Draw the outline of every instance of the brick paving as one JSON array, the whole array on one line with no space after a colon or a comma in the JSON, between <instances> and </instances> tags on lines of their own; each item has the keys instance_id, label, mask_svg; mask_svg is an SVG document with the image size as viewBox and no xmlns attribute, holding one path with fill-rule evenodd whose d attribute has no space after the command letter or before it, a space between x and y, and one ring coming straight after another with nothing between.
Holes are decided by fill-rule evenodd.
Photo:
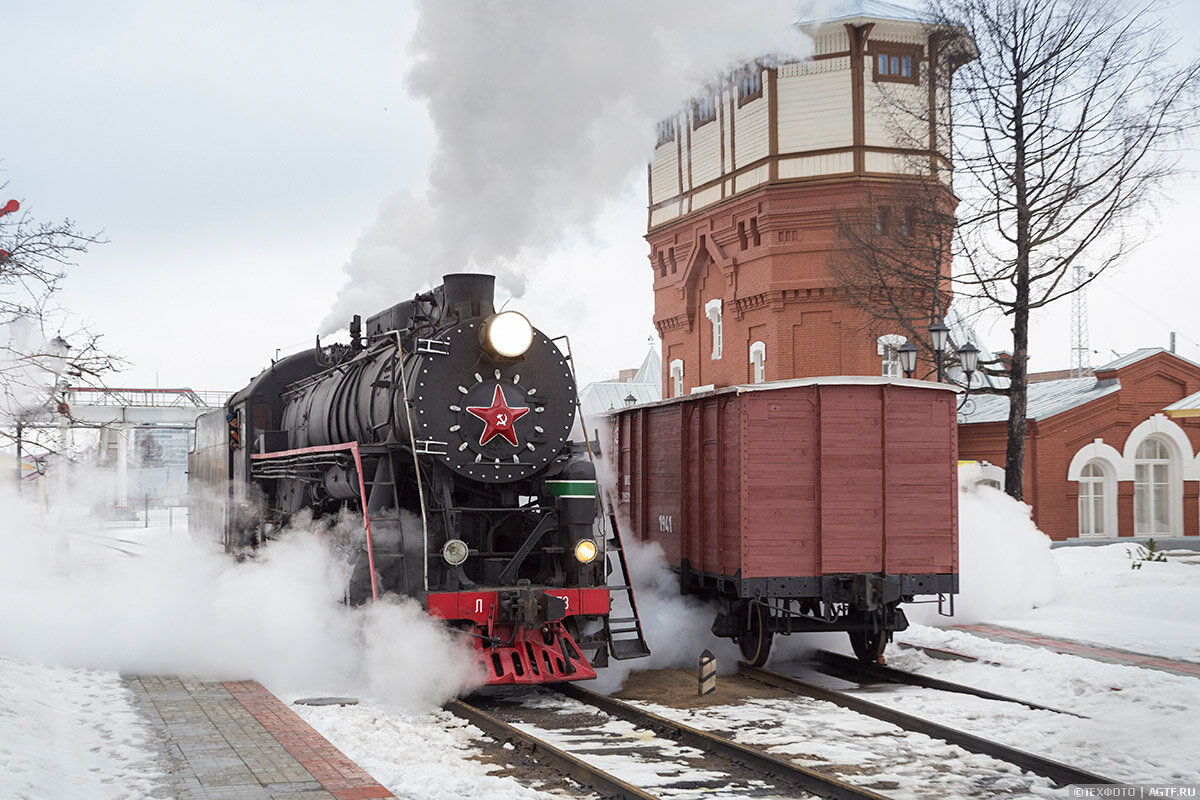
<instances>
[{"instance_id":1,"label":"brick paving","mask_svg":"<svg viewBox=\"0 0 1200 800\"><path fill-rule=\"evenodd\" d=\"M168 677L128 676L124 679L151 725L161 734L161 750L173 794L179 800L372 800L394 796L314 730L282 702L255 681L220 683Z\"/></svg>"},{"instance_id":2,"label":"brick paving","mask_svg":"<svg viewBox=\"0 0 1200 800\"><path fill-rule=\"evenodd\" d=\"M1017 641L1053 650L1057 652L1083 656L1102 661L1150 668L1193 677L1200 677L1200 664L1144 654L1136 652L1060 639L992 625L959 625L955 628L998 640Z\"/></svg>"}]
</instances>

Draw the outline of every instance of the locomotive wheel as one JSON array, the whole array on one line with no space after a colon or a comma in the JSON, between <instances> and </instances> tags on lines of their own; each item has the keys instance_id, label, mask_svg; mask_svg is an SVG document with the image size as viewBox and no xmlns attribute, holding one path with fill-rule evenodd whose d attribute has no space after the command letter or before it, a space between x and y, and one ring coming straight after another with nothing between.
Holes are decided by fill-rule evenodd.
<instances>
[{"instance_id":1,"label":"locomotive wheel","mask_svg":"<svg viewBox=\"0 0 1200 800\"><path fill-rule=\"evenodd\" d=\"M738 642L743 661L752 666L763 666L768 659L774 633L768 627L768 614L765 606L755 602L745 614L739 614L740 623L739 627Z\"/></svg>"},{"instance_id":2,"label":"locomotive wheel","mask_svg":"<svg viewBox=\"0 0 1200 800\"><path fill-rule=\"evenodd\" d=\"M883 663L883 653L887 643L887 631L883 630L875 631L849 631L851 645L856 656L861 662L869 664Z\"/></svg>"}]
</instances>

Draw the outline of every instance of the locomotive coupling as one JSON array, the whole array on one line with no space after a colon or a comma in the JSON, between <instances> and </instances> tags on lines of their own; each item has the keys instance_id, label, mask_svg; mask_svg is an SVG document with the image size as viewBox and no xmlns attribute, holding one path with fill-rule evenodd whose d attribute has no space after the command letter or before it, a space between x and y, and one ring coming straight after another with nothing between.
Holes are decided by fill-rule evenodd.
<instances>
[{"instance_id":1,"label":"locomotive coupling","mask_svg":"<svg viewBox=\"0 0 1200 800\"><path fill-rule=\"evenodd\" d=\"M547 622L553 622L563 619L567 612L567 602L563 598L547 593L543 590L529 586L520 586L512 590L500 590L499 595L498 621L505 623L516 624L528 629L537 628Z\"/></svg>"}]
</instances>

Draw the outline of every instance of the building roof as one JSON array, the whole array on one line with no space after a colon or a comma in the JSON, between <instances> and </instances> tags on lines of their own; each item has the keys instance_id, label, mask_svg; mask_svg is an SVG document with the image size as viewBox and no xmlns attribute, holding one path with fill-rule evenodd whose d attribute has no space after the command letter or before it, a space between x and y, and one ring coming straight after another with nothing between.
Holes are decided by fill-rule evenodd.
<instances>
[{"instance_id":1,"label":"building roof","mask_svg":"<svg viewBox=\"0 0 1200 800\"><path fill-rule=\"evenodd\" d=\"M657 349L651 346L642 364L633 380L636 383L644 383L648 384L661 385L662 377L662 360Z\"/></svg>"},{"instance_id":2,"label":"building roof","mask_svg":"<svg viewBox=\"0 0 1200 800\"><path fill-rule=\"evenodd\" d=\"M799 20L800 24L832 22L860 18L882 19L909 22L922 22L920 11L903 3L886 2L882 0L843 0L834 5L830 13L819 16L806 17Z\"/></svg>"},{"instance_id":3,"label":"building roof","mask_svg":"<svg viewBox=\"0 0 1200 800\"><path fill-rule=\"evenodd\" d=\"M1197 363L1162 348L1142 348L1121 357L1102 366L1094 368L1093 372L1106 372L1121 369L1159 353L1168 353L1172 356L1196 367L1200 367Z\"/></svg>"},{"instance_id":4,"label":"building roof","mask_svg":"<svg viewBox=\"0 0 1200 800\"><path fill-rule=\"evenodd\" d=\"M1183 417L1195 417L1200 416L1200 392L1198 392L1167 406L1163 409L1167 416L1172 418Z\"/></svg>"},{"instance_id":5,"label":"building roof","mask_svg":"<svg viewBox=\"0 0 1200 800\"><path fill-rule=\"evenodd\" d=\"M1049 418L1120 390L1120 381L1115 379L1099 381L1093 377L1086 377L1033 383L1027 385L1027 419L1039 420ZM1005 422L1009 415L1009 398L1005 395L989 395L977 394L971 396L960 413L960 421L967 423Z\"/></svg>"},{"instance_id":6,"label":"building roof","mask_svg":"<svg viewBox=\"0 0 1200 800\"><path fill-rule=\"evenodd\" d=\"M627 398L632 395L638 404L661 400L661 358L656 348L652 346L633 379L625 381L617 380L599 381L588 384L579 393L579 400L583 415L589 426L594 425L599 415L609 411L625 407Z\"/></svg>"}]
</instances>

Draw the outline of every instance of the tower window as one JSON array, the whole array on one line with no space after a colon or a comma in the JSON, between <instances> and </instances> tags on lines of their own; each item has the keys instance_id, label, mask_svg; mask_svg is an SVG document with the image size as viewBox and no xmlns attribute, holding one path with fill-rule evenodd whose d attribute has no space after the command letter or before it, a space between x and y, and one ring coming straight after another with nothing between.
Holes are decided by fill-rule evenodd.
<instances>
[{"instance_id":1,"label":"tower window","mask_svg":"<svg viewBox=\"0 0 1200 800\"><path fill-rule=\"evenodd\" d=\"M761 341L757 341L751 344L749 351L752 370L752 383L763 383L765 380L765 344Z\"/></svg>"},{"instance_id":2,"label":"tower window","mask_svg":"<svg viewBox=\"0 0 1200 800\"><path fill-rule=\"evenodd\" d=\"M719 360L722 356L722 301L719 299L714 299L705 304L705 313L712 324L712 360Z\"/></svg>"},{"instance_id":3,"label":"tower window","mask_svg":"<svg viewBox=\"0 0 1200 800\"><path fill-rule=\"evenodd\" d=\"M902 377L902 370L899 355L899 347L907 341L905 337L897 334L886 334L878 337L877 342L877 353L881 358L881 376L886 377Z\"/></svg>"},{"instance_id":4,"label":"tower window","mask_svg":"<svg viewBox=\"0 0 1200 800\"><path fill-rule=\"evenodd\" d=\"M877 209L875 224L875 233L879 235L888 234L890 226L890 215L891 217L890 207L886 206L882 206Z\"/></svg>"},{"instance_id":5,"label":"tower window","mask_svg":"<svg viewBox=\"0 0 1200 800\"><path fill-rule=\"evenodd\" d=\"M681 359L675 359L670 362L669 370L672 386L672 397L683 397L683 376L684 364Z\"/></svg>"},{"instance_id":6,"label":"tower window","mask_svg":"<svg viewBox=\"0 0 1200 800\"><path fill-rule=\"evenodd\" d=\"M658 122L657 131L657 142L656 146L660 146L668 142L676 140L676 124L674 119L669 119Z\"/></svg>"},{"instance_id":7,"label":"tower window","mask_svg":"<svg viewBox=\"0 0 1200 800\"><path fill-rule=\"evenodd\" d=\"M716 119L716 103L714 95L709 95L693 102L692 108L693 114L693 127L698 128L707 123Z\"/></svg>"},{"instance_id":8,"label":"tower window","mask_svg":"<svg viewBox=\"0 0 1200 800\"><path fill-rule=\"evenodd\" d=\"M874 81L879 82L898 82L918 84L918 64L921 57L921 48L896 44L886 44L872 47L874 74Z\"/></svg>"},{"instance_id":9,"label":"tower window","mask_svg":"<svg viewBox=\"0 0 1200 800\"><path fill-rule=\"evenodd\" d=\"M756 99L761 98L763 93L762 82L762 74L761 69L757 69L744 73L738 80L738 101L739 107Z\"/></svg>"}]
</instances>

